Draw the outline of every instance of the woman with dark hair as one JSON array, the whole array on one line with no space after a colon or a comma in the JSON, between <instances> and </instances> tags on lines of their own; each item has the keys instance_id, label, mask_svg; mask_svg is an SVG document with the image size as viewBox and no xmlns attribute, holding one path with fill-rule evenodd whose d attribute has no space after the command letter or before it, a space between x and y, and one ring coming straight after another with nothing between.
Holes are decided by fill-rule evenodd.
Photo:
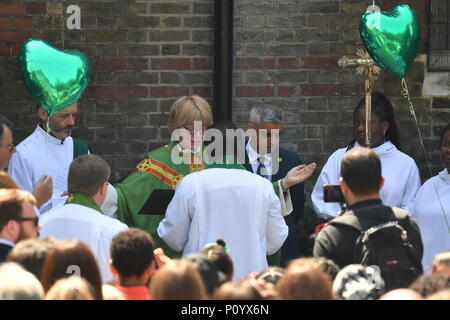
<instances>
[{"instance_id":1,"label":"woman with dark hair","mask_svg":"<svg viewBox=\"0 0 450 320\"><path fill-rule=\"evenodd\" d=\"M48 255L44 263L41 276L41 282L46 294L57 280L70 277L71 276L79 276L87 280L94 290L94 298L97 300L102 300L102 285L99 270L94 256L89 247L79 240L66 240L58 243L54 249Z\"/></svg>"},{"instance_id":2,"label":"woman with dark hair","mask_svg":"<svg viewBox=\"0 0 450 320\"><path fill-rule=\"evenodd\" d=\"M444 165L444 169L435 176L426 181L419 190L415 199L412 215L416 218L420 229L424 248L422 263L425 271L430 271L433 258L438 252L450 250L450 123L448 123L441 133L440 142L440 152L442 161Z\"/></svg>"},{"instance_id":3,"label":"woman with dark hair","mask_svg":"<svg viewBox=\"0 0 450 320\"><path fill-rule=\"evenodd\" d=\"M388 99L382 93L376 92L372 94L371 148L380 158L382 166L382 174L385 179L384 185L380 191L381 199L385 205L399 207L411 212L415 195L421 184L419 172L416 164L412 158L399 150L400 146L399 136L393 108ZM337 150L329 157L318 178L311 196L315 212L321 217L326 218L335 217L340 210L339 204L323 202L323 184L339 185L340 169L341 161L345 153L353 147L365 147L365 101L363 97L355 108L353 115L354 138L348 146Z\"/></svg>"}]
</instances>

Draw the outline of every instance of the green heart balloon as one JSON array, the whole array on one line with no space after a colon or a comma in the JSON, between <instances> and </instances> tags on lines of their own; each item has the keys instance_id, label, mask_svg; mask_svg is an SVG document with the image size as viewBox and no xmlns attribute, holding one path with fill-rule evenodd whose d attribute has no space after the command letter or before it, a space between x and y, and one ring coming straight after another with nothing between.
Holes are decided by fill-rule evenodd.
<instances>
[{"instance_id":1,"label":"green heart balloon","mask_svg":"<svg viewBox=\"0 0 450 320\"><path fill-rule=\"evenodd\" d=\"M89 61L85 54L77 50L68 50L62 51L41 40L28 39L22 46L19 53L19 59L22 76L28 90L38 105L44 108L50 116L71 105L77 101L83 93L90 80L91 68Z\"/></svg>"},{"instance_id":2,"label":"green heart balloon","mask_svg":"<svg viewBox=\"0 0 450 320\"><path fill-rule=\"evenodd\" d=\"M400 78L403 78L408 68L415 58L418 51L420 39L420 22L416 11L407 4L396 5L391 11L374 11L363 14L360 23L360 36L367 50L373 59L383 68L395 74Z\"/></svg>"}]
</instances>

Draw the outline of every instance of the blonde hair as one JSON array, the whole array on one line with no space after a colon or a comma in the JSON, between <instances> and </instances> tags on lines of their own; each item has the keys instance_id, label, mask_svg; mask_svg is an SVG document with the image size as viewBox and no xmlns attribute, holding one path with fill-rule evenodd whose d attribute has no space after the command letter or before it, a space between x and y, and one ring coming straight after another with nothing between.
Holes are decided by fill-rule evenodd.
<instances>
[{"instance_id":1,"label":"blonde hair","mask_svg":"<svg viewBox=\"0 0 450 320\"><path fill-rule=\"evenodd\" d=\"M103 301L104 300L126 300L126 299L123 293L115 287L109 284L102 284Z\"/></svg>"},{"instance_id":2,"label":"blonde hair","mask_svg":"<svg viewBox=\"0 0 450 320\"><path fill-rule=\"evenodd\" d=\"M211 107L207 101L196 95L191 96L184 96L178 99L171 107L169 115L168 124L168 128L170 133L179 128L189 123L193 123L195 121L202 121L202 125L208 127L213 124L213 120L212 111Z\"/></svg>"},{"instance_id":3,"label":"blonde hair","mask_svg":"<svg viewBox=\"0 0 450 320\"><path fill-rule=\"evenodd\" d=\"M151 280L150 287L150 296L155 300L201 300L206 298L206 289L200 274L189 260L172 260L161 269L157 271Z\"/></svg>"},{"instance_id":4,"label":"blonde hair","mask_svg":"<svg viewBox=\"0 0 450 320\"><path fill-rule=\"evenodd\" d=\"M57 281L50 289L46 295L45 299L48 300L94 300L94 293L92 287L84 278L75 276L70 276L72 277L62 279Z\"/></svg>"},{"instance_id":5,"label":"blonde hair","mask_svg":"<svg viewBox=\"0 0 450 320\"><path fill-rule=\"evenodd\" d=\"M441 265L446 265L450 266L450 250L448 250L436 254L433 259L432 264L432 274L433 274L437 273L438 267Z\"/></svg>"},{"instance_id":6,"label":"blonde hair","mask_svg":"<svg viewBox=\"0 0 450 320\"><path fill-rule=\"evenodd\" d=\"M42 286L38 279L31 273L27 271L17 263L13 262L5 262L0 265L0 300L42 300L44 296L44 291Z\"/></svg>"}]
</instances>

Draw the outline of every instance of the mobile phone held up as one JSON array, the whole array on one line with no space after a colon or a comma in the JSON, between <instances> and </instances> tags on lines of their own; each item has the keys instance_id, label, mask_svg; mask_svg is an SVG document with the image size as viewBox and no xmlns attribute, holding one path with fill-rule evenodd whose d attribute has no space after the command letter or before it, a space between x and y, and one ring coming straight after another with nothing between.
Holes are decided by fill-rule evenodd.
<instances>
[{"instance_id":1,"label":"mobile phone held up","mask_svg":"<svg viewBox=\"0 0 450 320\"><path fill-rule=\"evenodd\" d=\"M324 201L327 202L334 202L345 203L345 199L343 195L341 190L340 185L324 185L323 187L324 197Z\"/></svg>"}]
</instances>

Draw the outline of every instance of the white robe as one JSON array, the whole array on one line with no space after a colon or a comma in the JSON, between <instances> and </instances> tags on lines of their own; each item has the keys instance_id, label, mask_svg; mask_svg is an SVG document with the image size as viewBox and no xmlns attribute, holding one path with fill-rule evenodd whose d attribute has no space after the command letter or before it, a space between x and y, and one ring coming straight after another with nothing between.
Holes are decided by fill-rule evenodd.
<instances>
[{"instance_id":1,"label":"white robe","mask_svg":"<svg viewBox=\"0 0 450 320\"><path fill-rule=\"evenodd\" d=\"M270 182L266 179L245 170L233 169L220 169L216 168L203 170L186 176L177 187L175 195L168 207L165 218L160 223L157 230L158 234L169 246L178 251L183 250L183 255L201 251L207 243L213 243L219 238L223 238L226 242L230 249L229 253L234 265L234 280L243 277L254 271L258 272L267 267L266 254L273 254L281 247L288 234L288 228L281 213L280 201L276 195Z\"/></svg>"},{"instance_id":2,"label":"white robe","mask_svg":"<svg viewBox=\"0 0 450 320\"><path fill-rule=\"evenodd\" d=\"M437 175L427 180L417 193L412 214L417 220L421 234L424 247L424 253L422 263L424 267L424 272L429 272L431 268L432 258L438 253L443 251L450 250L450 231L448 227L450 223L450 176L446 168Z\"/></svg>"},{"instance_id":3,"label":"white robe","mask_svg":"<svg viewBox=\"0 0 450 320\"><path fill-rule=\"evenodd\" d=\"M128 229L128 226L117 220L109 217L93 209L77 204L67 204L51 210L41 217L39 224L41 225L40 238L45 238L51 236L60 240L73 239L77 239L85 243L92 251L97 261L103 283L114 279L109 267L110 251L110 244L113 237L120 232Z\"/></svg>"},{"instance_id":4,"label":"white robe","mask_svg":"<svg viewBox=\"0 0 450 320\"><path fill-rule=\"evenodd\" d=\"M53 194L51 199L41 206L39 210L41 214L52 208L62 205L67 200L67 196L60 197L67 189L67 183L69 167L73 159L73 138L67 137L63 141L48 134L38 125L35 131L18 145L15 152L11 157L8 168L8 172L22 190L23 189L32 192L40 178L45 174L51 176L53 181Z\"/></svg>"},{"instance_id":5,"label":"white robe","mask_svg":"<svg viewBox=\"0 0 450 320\"><path fill-rule=\"evenodd\" d=\"M383 144L377 147L372 149L380 158L381 163L382 175L385 179L383 188L380 191L380 197L384 205L399 207L411 212L415 196L421 185L420 175L416 164L412 158L400 151L389 140ZM329 157L320 174L314 187L311 197L314 209L317 215L324 218L335 217L340 210L339 203L326 203L323 199L323 185L328 184L335 185L339 184L340 171L341 161L346 152L346 148L342 148L337 150ZM354 147L361 147L357 142Z\"/></svg>"}]
</instances>

